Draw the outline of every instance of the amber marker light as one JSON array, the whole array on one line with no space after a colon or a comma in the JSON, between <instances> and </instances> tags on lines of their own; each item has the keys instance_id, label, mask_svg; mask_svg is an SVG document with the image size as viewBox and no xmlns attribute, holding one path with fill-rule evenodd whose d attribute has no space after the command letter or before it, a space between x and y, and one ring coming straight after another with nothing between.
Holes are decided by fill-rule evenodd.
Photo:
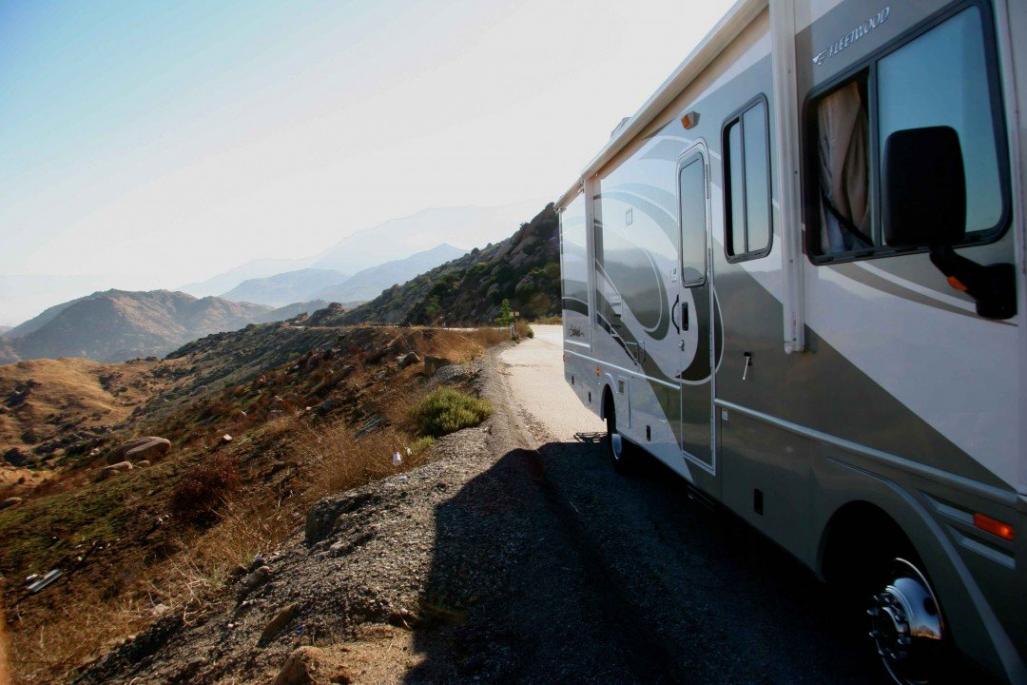
<instances>
[{"instance_id":1,"label":"amber marker light","mask_svg":"<svg viewBox=\"0 0 1027 685\"><path fill-rule=\"evenodd\" d=\"M699 123L699 113L695 111L690 111L681 117L681 123L686 130L694 128Z\"/></svg>"},{"instance_id":2,"label":"amber marker light","mask_svg":"<svg viewBox=\"0 0 1027 685\"><path fill-rule=\"evenodd\" d=\"M1014 530L1012 526L981 513L974 513L973 520L975 527L988 532L1005 540L1012 541L1014 538Z\"/></svg>"},{"instance_id":3,"label":"amber marker light","mask_svg":"<svg viewBox=\"0 0 1027 685\"><path fill-rule=\"evenodd\" d=\"M595 370L595 374L598 378L601 374L601 370L600 367L597 366Z\"/></svg>"}]
</instances>

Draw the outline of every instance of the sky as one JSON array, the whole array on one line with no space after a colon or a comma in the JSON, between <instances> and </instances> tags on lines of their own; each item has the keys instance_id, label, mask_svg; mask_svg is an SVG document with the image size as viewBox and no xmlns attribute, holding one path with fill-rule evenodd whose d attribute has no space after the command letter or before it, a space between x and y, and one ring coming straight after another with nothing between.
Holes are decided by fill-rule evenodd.
<instances>
[{"instance_id":1,"label":"sky","mask_svg":"<svg viewBox=\"0 0 1027 685\"><path fill-rule=\"evenodd\" d=\"M634 113L730 6L728 1L642 0L632 3L577 0L297 2L238 1L58 2L5 0L0 6L0 276L26 275L133 289L174 288L258 258L303 258L329 247L351 232L430 207L507 205L538 197L540 205L566 190L622 117ZM14 322L11 291L2 291L0 324Z\"/></svg>"}]
</instances>

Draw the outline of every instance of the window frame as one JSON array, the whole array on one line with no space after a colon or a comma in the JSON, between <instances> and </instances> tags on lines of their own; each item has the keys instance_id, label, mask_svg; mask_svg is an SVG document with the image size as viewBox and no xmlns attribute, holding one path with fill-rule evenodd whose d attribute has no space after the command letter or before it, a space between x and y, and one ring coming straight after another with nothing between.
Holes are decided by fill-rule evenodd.
<instances>
[{"instance_id":1,"label":"window frame","mask_svg":"<svg viewBox=\"0 0 1027 685\"><path fill-rule=\"evenodd\" d=\"M774 217L773 200L774 186L772 170L773 166L770 121L770 103L766 94L761 92L726 117L721 127L721 137L722 182L724 221L724 254L728 263L735 263L763 258L771 253L774 242ZM734 124L741 126L740 134L742 169L742 190L743 210L748 213L748 199L746 191L746 169L743 115L762 103L764 107L764 122L765 128L768 220L768 243L764 249L732 253L728 247L735 248L731 239L733 218L731 209L730 154L728 142L729 129ZM748 242L749 230L746 217L744 231L746 242Z\"/></svg>"},{"instance_id":2,"label":"window frame","mask_svg":"<svg viewBox=\"0 0 1027 685\"><path fill-rule=\"evenodd\" d=\"M929 247L897 247L881 245L835 253L818 253L821 217L816 105L822 97L858 78L865 72L867 84L868 137L870 145L868 190L871 206L871 235L876 240L882 231L881 202L883 180L878 108L879 104L877 66L879 62L965 10L976 7L980 13L981 31L993 132L995 141L1002 206L998 223L955 245L959 248L991 244L1001 239L1011 225L1012 209L1008 137L993 11L988 0L965 0L956 2L913 26L824 82L810 89L802 104L802 185L804 234L802 247L811 263L817 266L929 252Z\"/></svg>"},{"instance_id":3,"label":"window frame","mask_svg":"<svg viewBox=\"0 0 1027 685\"><path fill-rule=\"evenodd\" d=\"M709 218L709 184L707 159L704 145L694 145L680 156L676 168L676 187L678 218L678 225L680 246L678 258L678 265L681 286L685 288L694 288L703 286L708 282ZM702 234L702 250L703 270L701 279L693 283L686 283L684 273L685 242L684 237L684 219L682 211L681 176L685 169L695 163L699 163L702 173L704 202L703 207L704 224Z\"/></svg>"}]
</instances>

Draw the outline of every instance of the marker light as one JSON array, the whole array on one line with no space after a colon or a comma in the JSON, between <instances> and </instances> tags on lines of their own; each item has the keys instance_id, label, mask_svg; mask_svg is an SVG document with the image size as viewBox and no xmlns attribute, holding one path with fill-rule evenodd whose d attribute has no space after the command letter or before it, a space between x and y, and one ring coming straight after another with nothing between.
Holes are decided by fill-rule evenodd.
<instances>
[{"instance_id":1,"label":"marker light","mask_svg":"<svg viewBox=\"0 0 1027 685\"><path fill-rule=\"evenodd\" d=\"M682 116L681 123L686 130L694 128L699 123L699 113L695 111L691 111Z\"/></svg>"},{"instance_id":2,"label":"marker light","mask_svg":"<svg viewBox=\"0 0 1027 685\"><path fill-rule=\"evenodd\" d=\"M974 525L978 528L1011 542L1014 538L1014 529L1010 525L980 513L975 513L973 517Z\"/></svg>"},{"instance_id":3,"label":"marker light","mask_svg":"<svg viewBox=\"0 0 1027 685\"><path fill-rule=\"evenodd\" d=\"M601 375L601 370L599 366L597 366L595 370L595 375L598 377L602 376Z\"/></svg>"}]
</instances>

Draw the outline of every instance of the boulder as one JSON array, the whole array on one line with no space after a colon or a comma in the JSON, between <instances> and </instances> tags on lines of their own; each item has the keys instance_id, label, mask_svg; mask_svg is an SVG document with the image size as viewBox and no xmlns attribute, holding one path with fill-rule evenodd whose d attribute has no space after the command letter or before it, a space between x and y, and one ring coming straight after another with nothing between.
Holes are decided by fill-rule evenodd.
<instances>
[{"instance_id":1,"label":"boulder","mask_svg":"<svg viewBox=\"0 0 1027 685\"><path fill-rule=\"evenodd\" d=\"M169 440L155 436L147 436L130 441L121 446L115 455L110 456L108 461L113 461L120 455L121 459L135 460L146 459L153 461L166 455L171 450L171 444Z\"/></svg>"},{"instance_id":2,"label":"boulder","mask_svg":"<svg viewBox=\"0 0 1027 685\"><path fill-rule=\"evenodd\" d=\"M344 667L335 661L321 649L311 646L304 646L296 649L288 657L281 671L275 680L273 685L325 685L351 683L351 677Z\"/></svg>"}]
</instances>

